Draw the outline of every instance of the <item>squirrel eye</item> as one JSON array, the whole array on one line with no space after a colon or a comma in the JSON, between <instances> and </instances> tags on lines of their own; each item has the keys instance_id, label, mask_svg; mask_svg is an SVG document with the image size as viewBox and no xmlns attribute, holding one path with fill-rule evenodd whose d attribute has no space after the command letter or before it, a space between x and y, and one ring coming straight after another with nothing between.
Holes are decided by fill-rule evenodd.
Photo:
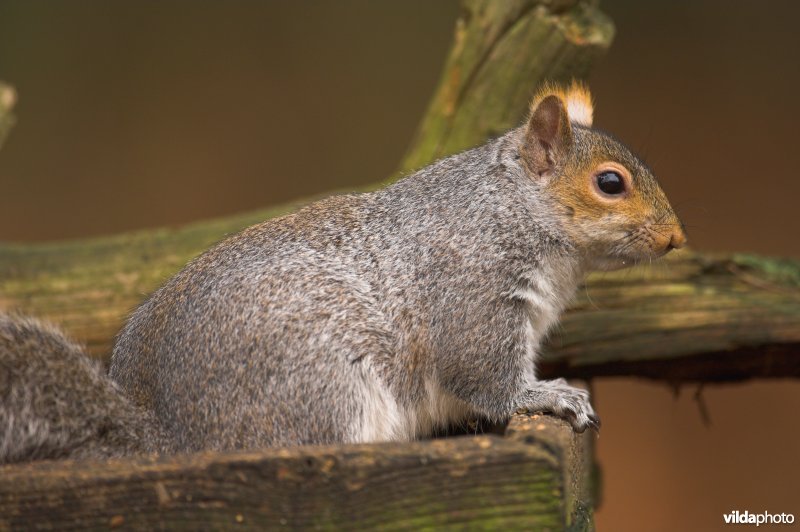
<instances>
[{"instance_id":1,"label":"squirrel eye","mask_svg":"<svg viewBox=\"0 0 800 532\"><path fill-rule=\"evenodd\" d=\"M605 194L616 195L623 193L625 190L625 183L621 175L614 171L606 171L597 175L596 180L598 188Z\"/></svg>"}]
</instances>

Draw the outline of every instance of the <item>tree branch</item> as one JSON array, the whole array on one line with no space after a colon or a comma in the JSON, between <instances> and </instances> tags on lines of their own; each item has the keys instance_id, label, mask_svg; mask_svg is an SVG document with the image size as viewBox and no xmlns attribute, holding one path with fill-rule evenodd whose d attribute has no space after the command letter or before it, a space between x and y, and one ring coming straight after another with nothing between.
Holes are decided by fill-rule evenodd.
<instances>
[{"instance_id":1,"label":"tree branch","mask_svg":"<svg viewBox=\"0 0 800 532\"><path fill-rule=\"evenodd\" d=\"M669 382L738 380L759 377L800 377L800 266L798 262L745 255L712 255L685 251L669 256L656 265L592 276L552 339L542 370L543 374L587 378L595 376L640 376Z\"/></svg>"}]
</instances>

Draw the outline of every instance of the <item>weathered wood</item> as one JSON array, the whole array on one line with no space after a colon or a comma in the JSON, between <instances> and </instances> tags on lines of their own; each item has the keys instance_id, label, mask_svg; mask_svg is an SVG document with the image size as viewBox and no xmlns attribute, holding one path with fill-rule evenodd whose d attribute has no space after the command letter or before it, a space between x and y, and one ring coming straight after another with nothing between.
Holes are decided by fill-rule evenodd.
<instances>
[{"instance_id":1,"label":"weathered wood","mask_svg":"<svg viewBox=\"0 0 800 532\"><path fill-rule=\"evenodd\" d=\"M743 379L753 377L800 377L800 266L796 262L739 255L707 255L682 251L663 260L661 264L592 276L554 334L542 370L542 376L590 377L604 375L632 375L674 381ZM103 356L125 313L198 251L210 244L214 236L262 217L253 215L180 229L94 240L89 242L27 246L4 246L0 248L0 308L16 308L60 322L75 336L87 342L94 355Z\"/></svg>"},{"instance_id":2,"label":"weathered wood","mask_svg":"<svg viewBox=\"0 0 800 532\"><path fill-rule=\"evenodd\" d=\"M562 495L569 491L574 473L569 457L573 455L571 429L564 422L545 416L517 416L512 422L509 437L472 436L408 443L278 449L224 455L209 453L183 456L96 463L67 461L0 467L0 530L27 529L63 530L79 528L172 529L208 530L241 527L246 529L301 528L371 529L376 528L415 530L442 526L478 529L563 530L572 517ZM589 436L579 441L577 453L584 453Z\"/></svg>"},{"instance_id":3,"label":"weathered wood","mask_svg":"<svg viewBox=\"0 0 800 532\"><path fill-rule=\"evenodd\" d=\"M599 498L599 476L597 466L594 460L594 448L596 433L590 430L580 434L575 433L565 421L547 415L519 413L511 417L504 433L506 439L533 444L549 449L556 456L561 468L564 483L563 487L565 519L570 530L581 531L593 529L593 512Z\"/></svg>"},{"instance_id":4,"label":"weathered wood","mask_svg":"<svg viewBox=\"0 0 800 532\"><path fill-rule=\"evenodd\" d=\"M584 75L590 62L608 46L614 29L609 20L596 9L594 0L510 0L502 3L491 0L465 0L451 52L438 90L403 167L420 166L445 153L467 148L510 126L523 116L529 95L544 79L564 79ZM295 203L219 220L206 221L179 229L161 229L80 241L30 245L0 244L0 309L17 310L59 323L74 337L86 343L93 356L108 356L111 341L129 311L141 302L143 298L192 258L227 234L294 209Z\"/></svg>"},{"instance_id":5,"label":"weathered wood","mask_svg":"<svg viewBox=\"0 0 800 532\"><path fill-rule=\"evenodd\" d=\"M630 375L653 378L677 384L688 381L716 381L766 377L800 377L800 266L797 262L744 255L707 255L690 252L679 252L652 266L593 275L551 339L542 373L571 377L620 376Z\"/></svg>"},{"instance_id":6,"label":"weathered wood","mask_svg":"<svg viewBox=\"0 0 800 532\"><path fill-rule=\"evenodd\" d=\"M526 113L533 92L542 80L565 81L586 76L592 62L606 51L614 34L613 24L593 3L573 0L548 1L526 0L467 0L462 3L462 13L457 22L453 44L438 86L412 145L401 166L403 171L419 168L436 159L482 143L487 137L499 134L519 124Z\"/></svg>"},{"instance_id":7,"label":"weathered wood","mask_svg":"<svg viewBox=\"0 0 800 532\"><path fill-rule=\"evenodd\" d=\"M16 93L13 87L0 81L0 146L1 148L11 128L15 122L15 118L12 111L16 103Z\"/></svg>"}]
</instances>

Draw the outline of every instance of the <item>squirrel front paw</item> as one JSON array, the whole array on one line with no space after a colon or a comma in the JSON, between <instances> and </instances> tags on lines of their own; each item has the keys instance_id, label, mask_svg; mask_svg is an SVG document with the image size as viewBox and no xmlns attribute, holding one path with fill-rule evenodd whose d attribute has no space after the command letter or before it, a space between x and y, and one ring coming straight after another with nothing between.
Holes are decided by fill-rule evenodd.
<instances>
[{"instance_id":1,"label":"squirrel front paw","mask_svg":"<svg viewBox=\"0 0 800 532\"><path fill-rule=\"evenodd\" d=\"M571 386L563 378L547 381L535 381L526 392L523 407L530 411L539 411L551 413L569 422L576 433L582 433L589 427L599 432L600 424L600 419L594 411L590 402L589 393L585 390Z\"/></svg>"}]
</instances>

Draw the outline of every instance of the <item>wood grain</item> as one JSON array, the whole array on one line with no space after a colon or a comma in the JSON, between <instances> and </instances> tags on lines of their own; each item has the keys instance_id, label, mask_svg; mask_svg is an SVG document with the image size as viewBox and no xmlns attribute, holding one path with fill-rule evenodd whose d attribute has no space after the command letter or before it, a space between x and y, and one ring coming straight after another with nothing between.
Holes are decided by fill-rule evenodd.
<instances>
[{"instance_id":1,"label":"wood grain","mask_svg":"<svg viewBox=\"0 0 800 532\"><path fill-rule=\"evenodd\" d=\"M593 275L552 337L543 366L544 374L589 378L600 376L640 376L678 384L689 381L723 381L775 377L800 377L800 264L794 261L767 258L741 254L717 255L683 251L651 266Z\"/></svg>"},{"instance_id":2,"label":"wood grain","mask_svg":"<svg viewBox=\"0 0 800 532\"><path fill-rule=\"evenodd\" d=\"M564 422L545 416L517 416L519 426L506 438L494 435L466 436L410 443L274 449L246 453L224 454L205 453L183 456L102 462L50 462L0 467L0 530L32 529L47 530L96 529L170 529L213 530L235 528L258 530L286 527L290 529L372 529L415 530L434 527L465 527L472 529L510 529L563 530L569 519L566 493L572 475L569 465L571 430Z\"/></svg>"}]
</instances>

